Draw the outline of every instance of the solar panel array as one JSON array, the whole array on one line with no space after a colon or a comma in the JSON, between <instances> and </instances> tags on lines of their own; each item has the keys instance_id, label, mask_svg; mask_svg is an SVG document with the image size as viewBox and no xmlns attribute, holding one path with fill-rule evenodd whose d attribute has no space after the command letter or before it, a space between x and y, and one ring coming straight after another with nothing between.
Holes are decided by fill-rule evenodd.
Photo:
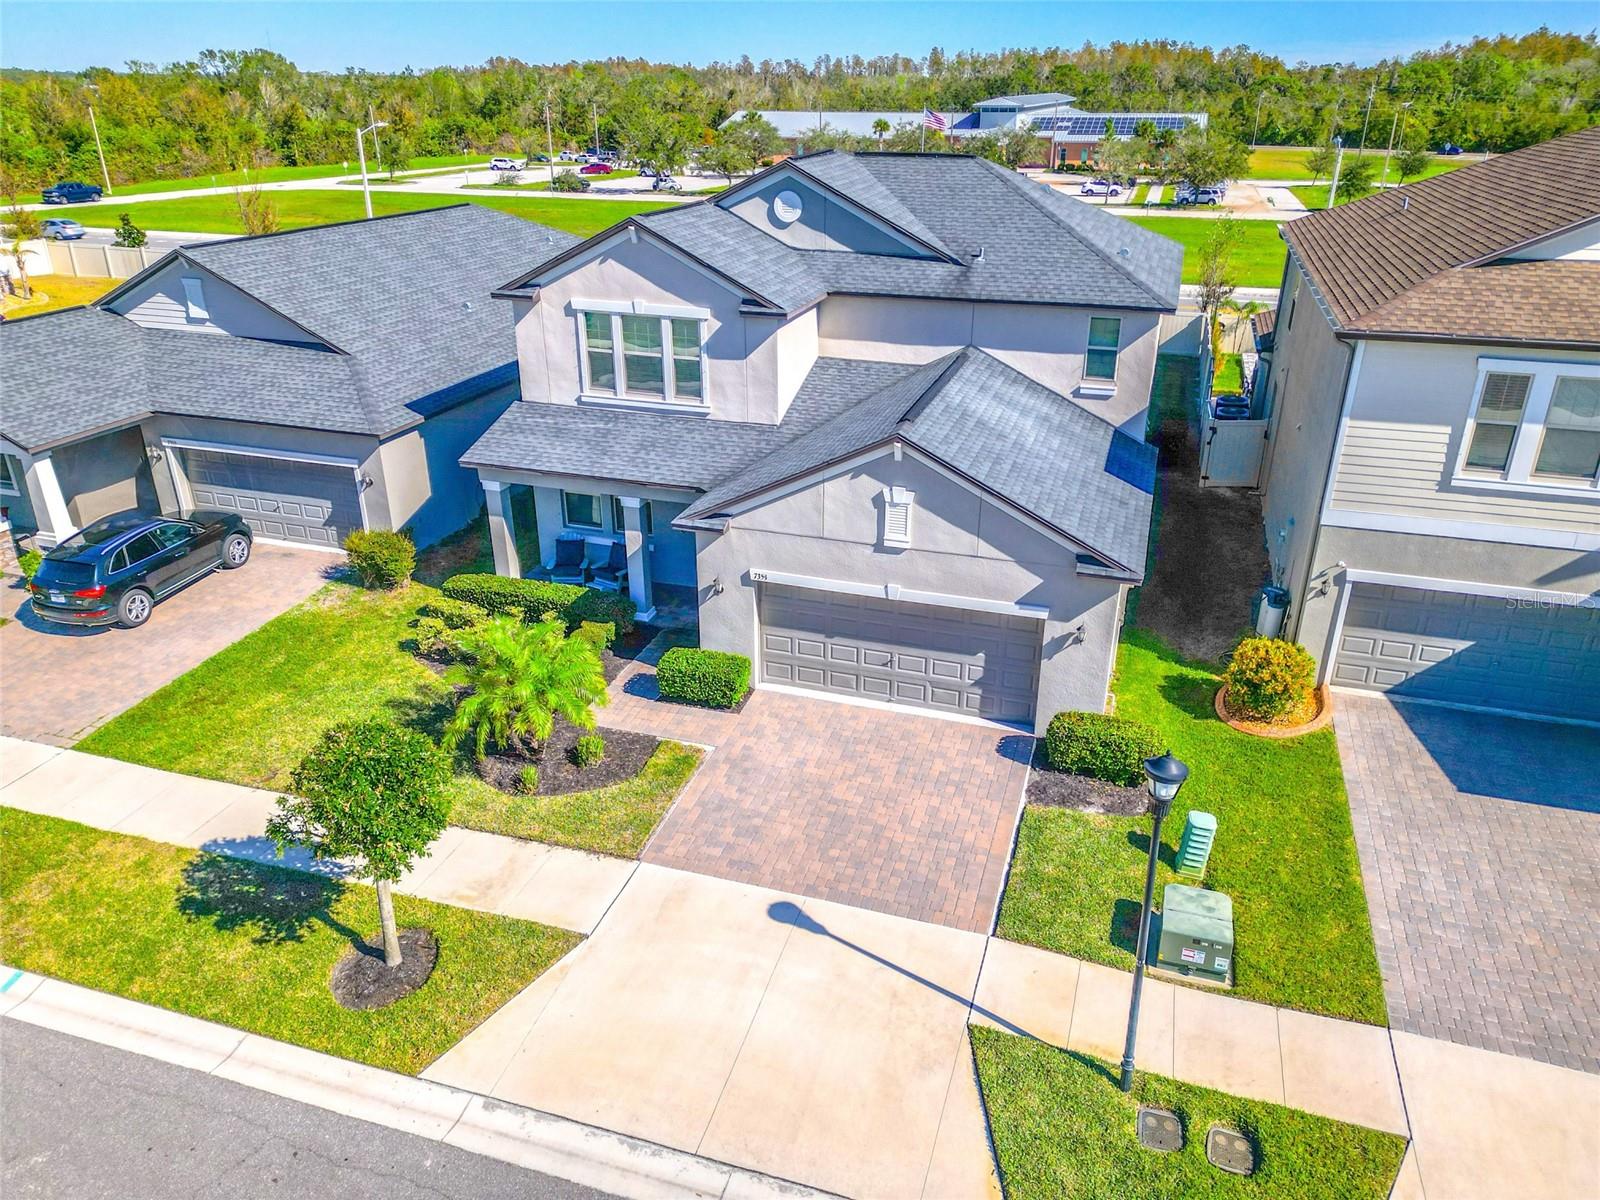
<instances>
[{"instance_id":1,"label":"solar panel array","mask_svg":"<svg viewBox=\"0 0 1600 1200\"><path fill-rule=\"evenodd\" d=\"M1034 128L1040 132L1051 132L1069 137L1093 138L1103 136L1108 119L1118 137L1130 137L1134 135L1136 126L1145 121L1151 122L1158 131L1168 129L1181 131L1192 122L1192 118L1182 114L1159 114L1146 116L1130 115L1091 115L1049 116L1034 118Z\"/></svg>"}]
</instances>

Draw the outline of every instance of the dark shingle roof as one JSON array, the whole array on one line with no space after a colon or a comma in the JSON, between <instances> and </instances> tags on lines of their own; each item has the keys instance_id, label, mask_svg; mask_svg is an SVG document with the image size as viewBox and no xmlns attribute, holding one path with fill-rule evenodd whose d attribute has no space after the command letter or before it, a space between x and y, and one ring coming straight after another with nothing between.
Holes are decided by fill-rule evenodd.
<instances>
[{"instance_id":1,"label":"dark shingle roof","mask_svg":"<svg viewBox=\"0 0 1600 1200\"><path fill-rule=\"evenodd\" d=\"M896 437L1029 513L1129 575L1142 575L1152 502L1155 448L1117 432L1113 426L979 349L968 347L891 381L837 417L781 447L746 471L736 472L686 509L680 519L689 522L716 517L744 498Z\"/></svg>"},{"instance_id":2,"label":"dark shingle roof","mask_svg":"<svg viewBox=\"0 0 1600 1200\"><path fill-rule=\"evenodd\" d=\"M505 382L517 356L509 303L490 297L509 255L541 255L576 242L574 237L472 204L391 217L183 247L178 253L269 305L338 350L289 346L239 337L145 328L101 306L5 323L1 342L9 373L0 431L26 449L42 449L159 411L383 436L437 411L440 395L458 395L469 381L478 392Z\"/></svg>"},{"instance_id":3,"label":"dark shingle roof","mask_svg":"<svg viewBox=\"0 0 1600 1200\"><path fill-rule=\"evenodd\" d=\"M1589 345L1600 343L1600 261L1548 260L1504 263L1445 271L1409 289L1362 317L1355 330L1430 337L1523 341L1543 344L1570 343Z\"/></svg>"},{"instance_id":4,"label":"dark shingle roof","mask_svg":"<svg viewBox=\"0 0 1600 1200\"><path fill-rule=\"evenodd\" d=\"M754 228L748 222L713 205L698 203L640 215L637 219L644 227L782 311L793 312L810 306L825 295L820 278L810 269L804 255Z\"/></svg>"},{"instance_id":5,"label":"dark shingle roof","mask_svg":"<svg viewBox=\"0 0 1600 1200\"><path fill-rule=\"evenodd\" d=\"M1353 331L1387 332L1385 307L1403 294L1449 270L1468 273L1527 244L1600 217L1600 125L1474 165L1287 222L1282 233L1339 327ZM1493 276L1484 276L1456 286L1476 291L1480 301L1515 323L1510 307L1497 302ZM1480 322L1482 336L1497 336L1494 321ZM1588 340L1600 340L1600 320L1588 326Z\"/></svg>"}]
</instances>

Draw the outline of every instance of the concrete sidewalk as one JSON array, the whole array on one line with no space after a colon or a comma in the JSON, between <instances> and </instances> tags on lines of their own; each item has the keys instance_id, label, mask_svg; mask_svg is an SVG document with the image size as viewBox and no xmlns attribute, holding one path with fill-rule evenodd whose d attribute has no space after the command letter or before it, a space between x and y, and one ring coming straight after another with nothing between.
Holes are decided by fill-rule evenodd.
<instances>
[{"instance_id":1,"label":"concrete sidewalk","mask_svg":"<svg viewBox=\"0 0 1600 1200\"><path fill-rule=\"evenodd\" d=\"M0 738L0 804L114 831L259 862L324 873L338 873L337 864L317 863L305 849L281 857L264 832L268 817L276 811L278 793L168 772L12 738ZM634 862L450 826L398 885L396 890L424 899L531 920L586 934L591 933L638 865Z\"/></svg>"}]
</instances>

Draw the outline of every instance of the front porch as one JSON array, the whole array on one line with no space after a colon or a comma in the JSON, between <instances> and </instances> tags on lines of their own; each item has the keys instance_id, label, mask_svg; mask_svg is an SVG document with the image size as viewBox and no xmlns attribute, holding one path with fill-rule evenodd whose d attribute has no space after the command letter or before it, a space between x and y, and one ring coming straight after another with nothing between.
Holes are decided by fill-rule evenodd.
<instances>
[{"instance_id":1,"label":"front porch","mask_svg":"<svg viewBox=\"0 0 1600 1200\"><path fill-rule=\"evenodd\" d=\"M516 473L492 474L480 468L496 574L512 577L551 578L626 591L637 606L639 620L663 626L695 625L697 600L694 535L673 529L671 523L693 498L694 493L600 481ZM562 542L570 546L558 564L558 548Z\"/></svg>"}]
</instances>

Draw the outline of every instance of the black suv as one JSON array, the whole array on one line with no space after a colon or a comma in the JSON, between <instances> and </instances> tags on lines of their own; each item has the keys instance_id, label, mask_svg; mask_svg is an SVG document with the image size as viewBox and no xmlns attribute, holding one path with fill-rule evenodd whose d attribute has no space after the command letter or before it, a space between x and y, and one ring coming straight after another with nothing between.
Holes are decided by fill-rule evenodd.
<instances>
[{"instance_id":1,"label":"black suv","mask_svg":"<svg viewBox=\"0 0 1600 1200\"><path fill-rule=\"evenodd\" d=\"M76 181L63 181L43 190L41 195L42 201L47 204L61 204L100 201L104 190L99 186Z\"/></svg>"},{"instance_id":2,"label":"black suv","mask_svg":"<svg viewBox=\"0 0 1600 1200\"><path fill-rule=\"evenodd\" d=\"M118 514L101 519L70 536L46 554L29 585L34 613L48 621L85 626L118 624L132 629L148 621L155 603L215 568L234 569L247 563L253 545L250 530L236 512L190 511L176 515Z\"/></svg>"}]
</instances>

